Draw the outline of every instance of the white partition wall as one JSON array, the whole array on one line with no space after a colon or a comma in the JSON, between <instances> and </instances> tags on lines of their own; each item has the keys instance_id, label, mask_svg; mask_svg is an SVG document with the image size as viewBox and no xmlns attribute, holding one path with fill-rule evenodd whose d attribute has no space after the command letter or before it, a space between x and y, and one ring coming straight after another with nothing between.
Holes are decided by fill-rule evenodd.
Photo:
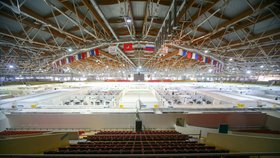
<instances>
[{"instance_id":1,"label":"white partition wall","mask_svg":"<svg viewBox=\"0 0 280 158\"><path fill-rule=\"evenodd\" d=\"M11 128L49 128L53 129L68 128L70 129L84 128L96 130L105 129L135 128L135 123L136 117L135 113L122 113L116 114L110 113L88 114L64 114L11 114L7 115L10 122ZM180 113L159 114L149 113L141 113L140 118L143 122L143 126L146 128L153 128L160 129L173 128L176 122L176 118L184 117L184 114Z\"/></svg>"}]
</instances>

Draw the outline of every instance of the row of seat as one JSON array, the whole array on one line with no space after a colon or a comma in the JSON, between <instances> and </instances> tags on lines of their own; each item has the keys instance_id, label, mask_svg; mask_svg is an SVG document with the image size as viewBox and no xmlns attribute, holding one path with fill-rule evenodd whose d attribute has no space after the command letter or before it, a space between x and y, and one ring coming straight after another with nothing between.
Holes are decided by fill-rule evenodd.
<instances>
[{"instance_id":1,"label":"row of seat","mask_svg":"<svg viewBox=\"0 0 280 158\"><path fill-rule=\"evenodd\" d=\"M97 142L79 142L77 145L80 146L87 146L92 147L90 146L107 145L112 145L117 146L117 145L121 146L130 145L144 145L142 146L151 145L181 145L188 146L188 145L192 146L196 146L205 145L203 144L199 144L195 141L183 141L179 142L175 141L171 142L166 142L160 141L162 142L152 141L121 141L111 142L107 141L103 142L95 141ZM76 146L76 144L74 145Z\"/></svg>"},{"instance_id":2,"label":"row of seat","mask_svg":"<svg viewBox=\"0 0 280 158\"><path fill-rule=\"evenodd\" d=\"M20 135L35 134L39 134L45 132L43 131L14 131L4 130L6 131L1 131L0 134L2 136L7 136Z\"/></svg>"},{"instance_id":3,"label":"row of seat","mask_svg":"<svg viewBox=\"0 0 280 158\"><path fill-rule=\"evenodd\" d=\"M166 143L171 144L169 143L183 144L181 143L185 144L192 143L197 143L197 141L193 139L191 140L149 140L133 141L88 141L78 142L78 144L121 144L125 143L123 144L129 143L127 144L141 143L139 144L144 143L154 143L159 144L157 143L163 144L161 143Z\"/></svg>"},{"instance_id":4,"label":"row of seat","mask_svg":"<svg viewBox=\"0 0 280 158\"><path fill-rule=\"evenodd\" d=\"M98 135L100 136L96 135L98 136L88 136L87 139L91 141L132 141L149 140L188 140L189 138L189 136L183 135L131 135L133 136L127 135L112 135L108 136Z\"/></svg>"},{"instance_id":5,"label":"row of seat","mask_svg":"<svg viewBox=\"0 0 280 158\"><path fill-rule=\"evenodd\" d=\"M101 131L96 134L96 135L103 134L180 134L176 131L172 130L163 130L161 131L144 131L140 132L130 131Z\"/></svg>"},{"instance_id":6,"label":"row of seat","mask_svg":"<svg viewBox=\"0 0 280 158\"><path fill-rule=\"evenodd\" d=\"M85 142L79 142L66 147L60 148L56 151L45 152L48 154L164 154L193 153L221 153L227 152L229 151L219 150L212 146L208 146L199 143L193 139L188 135L181 134L176 132L169 132L164 131L160 132L142 132L141 134L134 132L121 132L117 131L113 132L102 132L98 134L86 137L87 141ZM115 135L112 134L115 133Z\"/></svg>"},{"instance_id":7,"label":"row of seat","mask_svg":"<svg viewBox=\"0 0 280 158\"><path fill-rule=\"evenodd\" d=\"M192 149L169 149L151 150L137 150L131 149L133 150L80 150L62 151L53 151L45 152L45 154L164 154L162 153L169 154L188 153L224 153L229 151L223 150L210 150Z\"/></svg>"},{"instance_id":8,"label":"row of seat","mask_svg":"<svg viewBox=\"0 0 280 158\"><path fill-rule=\"evenodd\" d=\"M135 149L152 149L156 150L163 149L197 149L206 150L210 149L213 150L216 148L212 146L175 146L177 145L171 146L137 146L128 146L130 145L124 146L109 146L105 145L107 146L93 146L89 147L87 146L83 147L79 146L73 146L65 148L59 148L60 152L62 149L63 151L68 150L66 151L75 150L92 150L96 149L103 150L109 150L109 149L113 150L130 149L130 150Z\"/></svg>"}]
</instances>

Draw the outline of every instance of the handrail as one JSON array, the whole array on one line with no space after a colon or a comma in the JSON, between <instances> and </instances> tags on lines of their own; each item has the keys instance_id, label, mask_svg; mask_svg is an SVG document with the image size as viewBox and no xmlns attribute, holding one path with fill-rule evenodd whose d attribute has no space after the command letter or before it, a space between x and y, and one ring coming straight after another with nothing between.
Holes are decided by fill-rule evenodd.
<instances>
[{"instance_id":1,"label":"handrail","mask_svg":"<svg viewBox=\"0 0 280 158\"><path fill-rule=\"evenodd\" d=\"M237 153L193 153L173 154L0 154L0 157L45 157L172 157L209 157L218 156L222 157L227 156L280 156L280 152L239 152Z\"/></svg>"}]
</instances>

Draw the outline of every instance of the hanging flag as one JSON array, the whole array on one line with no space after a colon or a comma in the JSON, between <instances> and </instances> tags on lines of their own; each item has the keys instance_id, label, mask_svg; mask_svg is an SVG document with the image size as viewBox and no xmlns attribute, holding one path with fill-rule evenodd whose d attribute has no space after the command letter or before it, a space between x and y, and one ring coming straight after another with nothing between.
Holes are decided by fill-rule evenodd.
<instances>
[{"instance_id":1,"label":"hanging flag","mask_svg":"<svg viewBox=\"0 0 280 158\"><path fill-rule=\"evenodd\" d=\"M81 55L81 59L83 59L83 60L87 58L87 53L86 52L82 52Z\"/></svg>"},{"instance_id":2,"label":"hanging flag","mask_svg":"<svg viewBox=\"0 0 280 158\"><path fill-rule=\"evenodd\" d=\"M217 65L217 61L215 60L213 60L213 65L216 66Z\"/></svg>"},{"instance_id":3,"label":"hanging flag","mask_svg":"<svg viewBox=\"0 0 280 158\"><path fill-rule=\"evenodd\" d=\"M56 61L56 66L58 66L56 67L61 66L61 61L59 60L60 61Z\"/></svg>"},{"instance_id":4,"label":"hanging flag","mask_svg":"<svg viewBox=\"0 0 280 158\"><path fill-rule=\"evenodd\" d=\"M97 47L95 50L94 48L96 56L99 56L100 54L99 49Z\"/></svg>"},{"instance_id":5,"label":"hanging flag","mask_svg":"<svg viewBox=\"0 0 280 158\"><path fill-rule=\"evenodd\" d=\"M202 55L199 54L198 59L199 61L203 61L203 59Z\"/></svg>"},{"instance_id":6,"label":"hanging flag","mask_svg":"<svg viewBox=\"0 0 280 158\"><path fill-rule=\"evenodd\" d=\"M74 55L75 60L79 61L77 60L80 60L78 58L78 54Z\"/></svg>"},{"instance_id":7,"label":"hanging flag","mask_svg":"<svg viewBox=\"0 0 280 158\"><path fill-rule=\"evenodd\" d=\"M126 52L134 50L133 49L133 44L131 43L125 43L123 47L125 53Z\"/></svg>"},{"instance_id":8,"label":"hanging flag","mask_svg":"<svg viewBox=\"0 0 280 158\"><path fill-rule=\"evenodd\" d=\"M95 56L95 53L93 48L92 50L88 51L90 52L90 56Z\"/></svg>"},{"instance_id":9,"label":"hanging flag","mask_svg":"<svg viewBox=\"0 0 280 158\"><path fill-rule=\"evenodd\" d=\"M183 56L184 57L188 56L187 55L187 51L185 50L179 49L179 55Z\"/></svg>"},{"instance_id":10,"label":"hanging flag","mask_svg":"<svg viewBox=\"0 0 280 158\"><path fill-rule=\"evenodd\" d=\"M207 63L208 63L208 57L204 57L204 62Z\"/></svg>"},{"instance_id":11,"label":"hanging flag","mask_svg":"<svg viewBox=\"0 0 280 158\"><path fill-rule=\"evenodd\" d=\"M192 57L192 52L188 51L187 56L188 59L191 59Z\"/></svg>"},{"instance_id":12,"label":"hanging flag","mask_svg":"<svg viewBox=\"0 0 280 158\"><path fill-rule=\"evenodd\" d=\"M70 63L74 62L75 58L74 56L70 56L69 59L70 57Z\"/></svg>"},{"instance_id":13,"label":"hanging flag","mask_svg":"<svg viewBox=\"0 0 280 158\"><path fill-rule=\"evenodd\" d=\"M168 52L168 47L166 46L162 47L161 47L159 51L160 52L160 56L163 56L167 54Z\"/></svg>"},{"instance_id":14,"label":"hanging flag","mask_svg":"<svg viewBox=\"0 0 280 158\"><path fill-rule=\"evenodd\" d=\"M144 50L150 52L154 52L155 48L155 46L150 44L146 44L144 48Z\"/></svg>"},{"instance_id":15,"label":"hanging flag","mask_svg":"<svg viewBox=\"0 0 280 158\"><path fill-rule=\"evenodd\" d=\"M82 56L80 52L77 56L78 56L78 60L81 60L82 58Z\"/></svg>"},{"instance_id":16,"label":"hanging flag","mask_svg":"<svg viewBox=\"0 0 280 158\"><path fill-rule=\"evenodd\" d=\"M61 65L65 65L66 63L66 59L64 58L65 59L61 59Z\"/></svg>"},{"instance_id":17,"label":"hanging flag","mask_svg":"<svg viewBox=\"0 0 280 158\"><path fill-rule=\"evenodd\" d=\"M191 60L192 59L196 59L196 53L194 53L193 52Z\"/></svg>"},{"instance_id":18,"label":"hanging flag","mask_svg":"<svg viewBox=\"0 0 280 158\"><path fill-rule=\"evenodd\" d=\"M195 56L195 60L197 60L198 62L199 58L199 54L196 54Z\"/></svg>"},{"instance_id":19,"label":"hanging flag","mask_svg":"<svg viewBox=\"0 0 280 158\"><path fill-rule=\"evenodd\" d=\"M210 57L208 57L208 64L211 64L212 61Z\"/></svg>"},{"instance_id":20,"label":"hanging flag","mask_svg":"<svg viewBox=\"0 0 280 158\"><path fill-rule=\"evenodd\" d=\"M70 62L69 57L66 57L66 64L69 64Z\"/></svg>"},{"instance_id":21,"label":"hanging flag","mask_svg":"<svg viewBox=\"0 0 280 158\"><path fill-rule=\"evenodd\" d=\"M90 50L90 56L99 56L99 50L97 49L94 49Z\"/></svg>"},{"instance_id":22,"label":"hanging flag","mask_svg":"<svg viewBox=\"0 0 280 158\"><path fill-rule=\"evenodd\" d=\"M109 45L108 50L109 53L114 55L117 54L117 47L115 46L110 46Z\"/></svg>"},{"instance_id":23,"label":"hanging flag","mask_svg":"<svg viewBox=\"0 0 280 158\"><path fill-rule=\"evenodd\" d=\"M55 61L53 64L52 62L52 68L58 67L57 66Z\"/></svg>"}]
</instances>

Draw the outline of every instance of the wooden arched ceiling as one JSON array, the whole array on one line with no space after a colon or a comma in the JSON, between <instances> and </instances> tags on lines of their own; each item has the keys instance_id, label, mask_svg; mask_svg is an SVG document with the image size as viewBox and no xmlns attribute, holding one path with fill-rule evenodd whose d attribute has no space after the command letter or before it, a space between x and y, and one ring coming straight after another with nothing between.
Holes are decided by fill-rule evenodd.
<instances>
[{"instance_id":1,"label":"wooden arched ceiling","mask_svg":"<svg viewBox=\"0 0 280 158\"><path fill-rule=\"evenodd\" d=\"M195 63L186 64L185 60L176 54L171 55L172 51L179 48L172 48L172 44L201 51L210 50L209 54L224 61L227 67L249 68L258 70L259 65L263 65L268 68L270 73L280 73L280 54L279 50L280 22L279 1L271 0L211 0L207 1L193 0L70 0L8 0L0 2L0 30L1 72L5 73L7 64L12 63L17 64L21 70L32 71L41 68L47 68L51 62L67 53L67 47L76 50L92 47L104 43L109 44L99 48L108 55L101 55L99 60L104 62L111 70L122 69L122 65L130 67L142 65L146 71L156 68L161 69L168 68L175 71L192 67ZM160 57L157 53L151 54L137 49L133 52L127 54L123 52L120 56L108 53L107 47L112 43L126 42L132 42L144 45L146 41L156 45L156 51L163 45L171 45L169 53L170 58L164 62L157 62ZM92 62L93 71L104 69ZM122 43L117 46L122 50ZM70 66L75 69L75 62ZM231 72L225 69L226 74ZM92 59L84 64L86 66ZM127 22L128 18L132 22Z\"/></svg>"}]
</instances>

